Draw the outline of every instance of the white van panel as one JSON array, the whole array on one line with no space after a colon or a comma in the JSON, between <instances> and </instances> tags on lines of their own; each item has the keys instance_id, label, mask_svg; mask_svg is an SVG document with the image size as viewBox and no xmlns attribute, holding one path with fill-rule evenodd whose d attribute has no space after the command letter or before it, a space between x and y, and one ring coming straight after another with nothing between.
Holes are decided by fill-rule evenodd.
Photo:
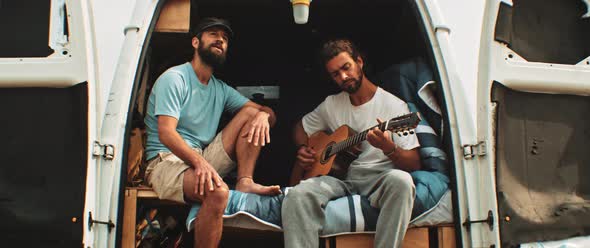
<instances>
[{"instance_id":1,"label":"white van panel","mask_svg":"<svg viewBox=\"0 0 590 248\"><path fill-rule=\"evenodd\" d=\"M440 75L448 111L448 121L450 125L455 163L455 176L457 184L458 213L461 224L466 220L476 220L488 218L488 210L495 208L495 197L487 197L494 195L486 185L480 183L481 168L479 165L485 157L476 156L472 158L464 155L463 147L486 142L476 135L474 116L470 111L469 100L473 93L466 90L466 82L462 82L457 70L455 60L455 52L451 45L450 36L451 32L440 13L439 7L436 1L425 0L417 2L428 30L428 34L432 44ZM492 244L497 243L498 236L485 225L474 224L468 227L461 225L461 242L463 247L488 247Z\"/></svg>"},{"instance_id":2,"label":"white van panel","mask_svg":"<svg viewBox=\"0 0 590 248\"><path fill-rule=\"evenodd\" d=\"M490 63L486 69L493 72L494 80L501 82L506 86L515 90L537 93L560 94L585 95L590 95L590 65L587 64L588 60L587 58L574 65L554 64L527 61L505 45L496 42L491 46L490 55Z\"/></svg>"},{"instance_id":3,"label":"white van panel","mask_svg":"<svg viewBox=\"0 0 590 248\"><path fill-rule=\"evenodd\" d=\"M547 22L548 15L526 16L529 26L514 26L525 18L511 20L513 12L501 14L501 6L512 11L514 7L510 1L495 0L486 2L478 68L477 137L486 141L485 156L478 167L479 173L465 179L483 188L477 199L488 202L493 218L494 245L517 245L518 241L538 237L548 238L563 235L573 235L583 224L563 221L556 227L546 211L556 211L554 215L574 216L576 212L572 206L570 213L549 209L556 204L563 204L566 210L571 200L562 200L554 204L547 203L562 195L567 199L570 192L552 191L552 186L542 187L538 185L552 185L551 178L537 175L569 175L570 169L585 168L575 162L578 157L556 162L560 153L572 155L583 136L584 128L575 125L586 123L582 121L573 121L581 115L571 113L585 108L583 96L588 96L590 92L590 67L585 64L587 59L571 64L560 64L551 61L566 61L560 52L563 47L554 44L568 44L570 48L582 42L566 35L571 33L557 34L554 27L548 28L539 24ZM569 7L576 2L544 1L520 1L515 4L528 4L526 10L537 14L536 3ZM520 42L519 47L531 60L544 62L531 62L513 50L516 46L505 41L508 36L508 41ZM568 49L568 61L575 57L584 58L588 54L572 54L573 49ZM528 27L532 30L546 30L546 36L537 36L539 32L529 31ZM553 13L558 8L544 8L542 13ZM510 35L525 33L527 39ZM548 172L554 168L564 167L563 171ZM482 205L470 203L469 208L478 208ZM540 210L531 217L526 211ZM573 189L588 189L581 185L574 185ZM563 183L577 182L577 178L571 178ZM543 219L542 223L535 227L537 219ZM489 229L487 225L477 225L481 229ZM559 16L565 19L575 23L575 19ZM588 156L579 156L580 162ZM569 108L560 111L560 106ZM572 137L565 134L576 133ZM508 31L500 29L508 27ZM544 149L539 153L538 148Z\"/></svg>"},{"instance_id":4,"label":"white van panel","mask_svg":"<svg viewBox=\"0 0 590 248\"><path fill-rule=\"evenodd\" d=\"M133 12L131 22L126 29L125 38L108 99L100 137L101 143L113 145L115 149L115 157L111 160L100 159L97 184L98 189L96 201L100 203L97 209L97 216L117 223L120 204L120 186L125 182L121 178L122 166L127 164L122 161L123 148L131 96L136 79L136 75L141 75L138 71L140 57L143 50L146 35L155 24L152 17L160 3L154 0L148 2L138 1ZM116 225L112 230L102 227L95 232L94 247L116 247L116 236L120 227Z\"/></svg>"},{"instance_id":5,"label":"white van panel","mask_svg":"<svg viewBox=\"0 0 590 248\"><path fill-rule=\"evenodd\" d=\"M43 176L49 184L43 188L43 197L56 200L42 205L47 209L58 208L67 203L58 201L64 197L70 201L69 205L80 204L80 212L73 212L69 210L72 206L62 207L72 216L65 221L79 226L80 235L73 237L51 237L60 240L73 240L77 243L89 243L93 235L88 228L88 213L95 210L96 163L92 153L92 143L97 139L98 99L96 92L99 87L97 80L91 10L88 1L58 0L44 2L50 5L46 20L35 25L47 25L48 29L28 30L33 36L15 34L14 40L8 42L12 45L2 52L4 56L0 60L0 87L4 94L14 92L4 100L12 98L29 101L19 105L17 99L10 108L11 112L20 111L27 117L24 123L13 129L4 129L12 134L24 132L19 138L8 143L8 154L25 153L33 159L23 158L19 173L29 173L28 168L41 168L52 172ZM31 24L18 14L35 8L22 2L12 1L11 3L3 2L0 6L7 13L9 18L18 19L22 22L3 23L8 30L13 32ZM48 53L34 54L19 42L29 42L22 37L47 37L47 44L39 43ZM63 215L43 216L40 220L60 226L64 224ZM32 224L31 228L52 228L52 225L44 226ZM38 216L20 216L21 218L35 221ZM43 147L34 144L44 144L48 142L51 147ZM45 159L48 163L28 163ZM23 197L33 199L35 192ZM37 133L41 133L33 138L23 138ZM69 186L75 194L66 192ZM27 149L21 149L18 144L25 145ZM81 184L70 184L79 179ZM9 189L16 193L20 189ZM75 171L75 175L71 176L71 171ZM20 50L9 50L15 47ZM61 218L55 221L55 216ZM31 244L37 240L31 239ZM67 149L73 147L77 149Z\"/></svg>"}]
</instances>

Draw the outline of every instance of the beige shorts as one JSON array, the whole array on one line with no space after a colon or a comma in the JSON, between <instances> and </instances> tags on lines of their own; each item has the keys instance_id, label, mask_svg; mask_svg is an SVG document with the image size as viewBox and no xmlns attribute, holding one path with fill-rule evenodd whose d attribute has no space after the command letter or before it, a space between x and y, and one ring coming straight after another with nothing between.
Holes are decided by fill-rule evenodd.
<instances>
[{"instance_id":1,"label":"beige shorts","mask_svg":"<svg viewBox=\"0 0 590 248\"><path fill-rule=\"evenodd\" d=\"M170 200L176 202L185 203L183 188L183 182L184 172L191 167L171 152L162 152L148 162L145 173L145 180L150 187L155 191L160 199ZM225 176L228 173L237 165L229 156L223 148L222 135L221 131L208 146L203 151L198 147L193 149L200 154L214 167L221 177Z\"/></svg>"}]
</instances>

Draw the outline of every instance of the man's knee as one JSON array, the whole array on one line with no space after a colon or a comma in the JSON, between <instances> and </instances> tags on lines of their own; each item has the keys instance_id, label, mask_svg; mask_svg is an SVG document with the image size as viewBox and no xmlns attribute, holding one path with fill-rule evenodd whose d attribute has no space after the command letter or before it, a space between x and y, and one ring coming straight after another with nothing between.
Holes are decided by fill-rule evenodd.
<instances>
[{"instance_id":1,"label":"man's knee","mask_svg":"<svg viewBox=\"0 0 590 248\"><path fill-rule=\"evenodd\" d=\"M303 202L311 199L311 196L313 188L313 183L308 180L306 180L299 184L294 187L290 188L284 200L284 201L297 203L299 202Z\"/></svg>"},{"instance_id":2,"label":"man's knee","mask_svg":"<svg viewBox=\"0 0 590 248\"><path fill-rule=\"evenodd\" d=\"M236 117L244 118L246 119L250 119L254 117L254 116L261 111L253 107L244 107L240 109L240 110L236 115Z\"/></svg>"},{"instance_id":3,"label":"man's knee","mask_svg":"<svg viewBox=\"0 0 590 248\"><path fill-rule=\"evenodd\" d=\"M384 185L385 185L399 192L411 195L412 197L415 193L415 186L413 180L411 176L408 172L401 170L391 170L384 175L383 181Z\"/></svg>"},{"instance_id":4,"label":"man's knee","mask_svg":"<svg viewBox=\"0 0 590 248\"><path fill-rule=\"evenodd\" d=\"M317 203L327 195L331 195L338 194L344 195L345 192L338 193L341 188L335 188L326 182L327 178L321 177L314 177L303 181L299 184L294 187L290 188L284 200L285 201L293 202L297 205L301 205Z\"/></svg>"},{"instance_id":5,"label":"man's knee","mask_svg":"<svg viewBox=\"0 0 590 248\"><path fill-rule=\"evenodd\" d=\"M207 205L217 213L215 214L222 214L226 207L228 200L229 194L229 190L226 185L222 185L221 187L217 187L214 191L210 192L208 192L205 198L203 203Z\"/></svg>"}]
</instances>

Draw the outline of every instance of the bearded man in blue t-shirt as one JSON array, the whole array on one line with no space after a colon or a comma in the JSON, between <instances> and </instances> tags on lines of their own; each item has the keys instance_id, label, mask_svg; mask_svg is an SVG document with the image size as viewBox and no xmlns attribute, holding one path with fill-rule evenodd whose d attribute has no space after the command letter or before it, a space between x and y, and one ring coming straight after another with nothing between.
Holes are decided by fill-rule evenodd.
<instances>
[{"instance_id":1,"label":"bearded man in blue t-shirt","mask_svg":"<svg viewBox=\"0 0 590 248\"><path fill-rule=\"evenodd\" d=\"M193 201L201 202L202 206L195 225L195 238L201 247L217 247L221 237L222 225L222 215L226 206L228 197L228 187L221 178L235 167L237 162L238 174L236 190L244 192L268 195L280 194L280 188L276 186L263 186L254 182L252 176L261 147L270 142L269 128L276 122L275 113L269 108L250 101L222 81L213 76L214 69L223 64L226 58L229 40L233 33L227 21L219 18L203 18L193 32L192 45L195 49L193 59L189 62L170 68L159 77L154 85L148 102L145 120L147 132L146 157L148 161L145 173L145 180L154 190L160 198L183 203ZM234 117L220 133L216 134L220 119L223 112L235 113Z\"/></svg>"}]
</instances>

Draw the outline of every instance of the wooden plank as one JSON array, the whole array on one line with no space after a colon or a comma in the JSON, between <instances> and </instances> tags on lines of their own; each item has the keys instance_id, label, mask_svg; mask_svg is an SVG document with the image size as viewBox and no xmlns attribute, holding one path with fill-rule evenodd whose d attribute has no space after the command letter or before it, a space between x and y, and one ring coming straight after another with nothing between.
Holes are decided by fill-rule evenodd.
<instances>
[{"instance_id":1,"label":"wooden plank","mask_svg":"<svg viewBox=\"0 0 590 248\"><path fill-rule=\"evenodd\" d=\"M325 243L325 247L336 248L346 248L369 247L374 247L374 234L364 234L360 233L358 234L346 234L340 235L333 237L335 240L335 247L330 247L330 238L325 238L320 241ZM402 246L404 248L429 248L429 239L428 228L424 227L422 228L412 228L407 230Z\"/></svg>"},{"instance_id":2,"label":"wooden plank","mask_svg":"<svg viewBox=\"0 0 590 248\"><path fill-rule=\"evenodd\" d=\"M190 25L190 0L167 0L161 12L158 20L156 24L155 31L160 32L188 32Z\"/></svg>"},{"instance_id":3,"label":"wooden plank","mask_svg":"<svg viewBox=\"0 0 590 248\"><path fill-rule=\"evenodd\" d=\"M335 243L335 248L350 248L369 247L373 247L374 245L374 235L372 234L347 234L343 235L340 235L335 237L336 241Z\"/></svg>"},{"instance_id":4,"label":"wooden plank","mask_svg":"<svg viewBox=\"0 0 590 248\"><path fill-rule=\"evenodd\" d=\"M429 246L429 239L428 228L424 227L419 227L421 228L411 228L407 230L402 246L404 248L428 248Z\"/></svg>"},{"instance_id":5,"label":"wooden plank","mask_svg":"<svg viewBox=\"0 0 590 248\"><path fill-rule=\"evenodd\" d=\"M134 188L137 192L137 197L141 199L158 199L158 197L156 193L150 188L144 187L140 187L138 188Z\"/></svg>"},{"instance_id":6,"label":"wooden plank","mask_svg":"<svg viewBox=\"0 0 590 248\"><path fill-rule=\"evenodd\" d=\"M439 248L456 248L455 229L454 227L446 226L444 227L438 227L438 238Z\"/></svg>"},{"instance_id":7,"label":"wooden plank","mask_svg":"<svg viewBox=\"0 0 590 248\"><path fill-rule=\"evenodd\" d=\"M126 189L125 193L124 204L123 222L122 237L122 242L121 244L123 248L135 248L135 234L137 203L137 190L132 188L133 189Z\"/></svg>"}]
</instances>

